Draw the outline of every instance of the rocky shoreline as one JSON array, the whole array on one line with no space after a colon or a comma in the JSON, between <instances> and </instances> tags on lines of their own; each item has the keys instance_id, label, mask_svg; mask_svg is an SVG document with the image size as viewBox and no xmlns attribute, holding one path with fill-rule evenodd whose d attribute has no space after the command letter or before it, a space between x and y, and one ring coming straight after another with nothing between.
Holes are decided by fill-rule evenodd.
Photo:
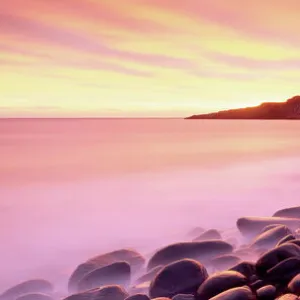
<instances>
[{"instance_id":1,"label":"rocky shoreline","mask_svg":"<svg viewBox=\"0 0 300 300\"><path fill-rule=\"evenodd\" d=\"M56 300L60 299L71 300L145 300L153 299L160 300L256 300L293 300L300 299L300 207L291 207L275 212L273 216L267 217L242 217L236 221L236 230L221 231L216 229L192 228L178 243L167 245L155 251L149 258L133 249L122 249L107 253L91 258L77 266L69 278L68 287L64 290L58 290L56 286L44 279L29 279L10 288L1 294L1 300Z\"/></svg>"}]
</instances>

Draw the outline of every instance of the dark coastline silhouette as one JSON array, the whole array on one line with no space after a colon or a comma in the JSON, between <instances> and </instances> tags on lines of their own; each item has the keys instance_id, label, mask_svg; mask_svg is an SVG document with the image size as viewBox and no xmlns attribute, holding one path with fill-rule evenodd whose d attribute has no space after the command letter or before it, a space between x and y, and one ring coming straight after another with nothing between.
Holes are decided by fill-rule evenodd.
<instances>
[{"instance_id":1,"label":"dark coastline silhouette","mask_svg":"<svg viewBox=\"0 0 300 300\"><path fill-rule=\"evenodd\" d=\"M296 119L300 119L300 96L296 96L289 99L285 102L269 102L263 103L258 106L236 109L226 110L212 113L195 115L185 118L188 119L248 119L275 120Z\"/></svg>"}]
</instances>

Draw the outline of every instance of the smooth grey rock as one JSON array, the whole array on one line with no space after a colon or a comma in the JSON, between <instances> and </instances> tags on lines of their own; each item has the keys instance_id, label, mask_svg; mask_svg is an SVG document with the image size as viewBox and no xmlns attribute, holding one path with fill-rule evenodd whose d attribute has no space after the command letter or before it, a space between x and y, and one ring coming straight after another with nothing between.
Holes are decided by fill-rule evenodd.
<instances>
[{"instance_id":1,"label":"smooth grey rock","mask_svg":"<svg viewBox=\"0 0 300 300\"><path fill-rule=\"evenodd\" d=\"M207 278L208 274L204 266L198 262L194 260L188 259L184 259L170 264L163 268L156 276L150 285L149 294L151 298L160 297L167 297L171 298L179 294L195 294L198 288Z\"/></svg>"},{"instance_id":2,"label":"smooth grey rock","mask_svg":"<svg viewBox=\"0 0 300 300\"><path fill-rule=\"evenodd\" d=\"M87 290L107 285L120 285L126 287L128 286L130 282L131 270L130 265L126 262L117 262L110 265L104 266L106 267L99 268L88 273L78 282L77 292Z\"/></svg>"},{"instance_id":3,"label":"smooth grey rock","mask_svg":"<svg viewBox=\"0 0 300 300\"><path fill-rule=\"evenodd\" d=\"M210 276L201 284L197 292L196 298L200 300L208 300L217 295L223 292L232 288L239 287L243 286L247 284L247 278L243 275L235 271L224 271L222 272L216 273Z\"/></svg>"},{"instance_id":4,"label":"smooth grey rock","mask_svg":"<svg viewBox=\"0 0 300 300\"><path fill-rule=\"evenodd\" d=\"M125 290L123 287L115 285L111 286L106 286L99 288L97 288L79 293L71 295L64 299L65 300L125 300L129 295Z\"/></svg>"},{"instance_id":5,"label":"smooth grey rock","mask_svg":"<svg viewBox=\"0 0 300 300\"><path fill-rule=\"evenodd\" d=\"M255 300L256 298L254 294L252 292L249 287L246 286L244 287L233 288L223 292L224 293L219 294L209 300ZM196 300L200 300L202 299L198 299Z\"/></svg>"},{"instance_id":6,"label":"smooth grey rock","mask_svg":"<svg viewBox=\"0 0 300 300\"><path fill-rule=\"evenodd\" d=\"M289 283L288 285L288 289L290 292L299 296L300 294L300 271L299 269L299 274L294 277Z\"/></svg>"},{"instance_id":7,"label":"smooth grey rock","mask_svg":"<svg viewBox=\"0 0 300 300\"><path fill-rule=\"evenodd\" d=\"M271 285L269 285L259 288L256 293L259 300L274 300L276 296L276 289L275 287Z\"/></svg>"},{"instance_id":8,"label":"smooth grey rock","mask_svg":"<svg viewBox=\"0 0 300 300\"><path fill-rule=\"evenodd\" d=\"M299 257L300 255L300 247L294 244L286 243L269 251L260 257L256 263L256 272L261 276L265 275L269 269L273 268L275 266L282 261L289 258L294 257Z\"/></svg>"},{"instance_id":9,"label":"smooth grey rock","mask_svg":"<svg viewBox=\"0 0 300 300\"><path fill-rule=\"evenodd\" d=\"M251 245L252 248L260 248L269 250L270 249L276 246L277 243L283 238L291 234L293 234L292 233L287 226L283 225L281 225L264 232L254 239L254 240Z\"/></svg>"},{"instance_id":10,"label":"smooth grey rock","mask_svg":"<svg viewBox=\"0 0 300 300\"><path fill-rule=\"evenodd\" d=\"M92 258L83 263L76 268L70 277L68 285L69 292L77 292L78 288L78 282L87 274L95 270L105 266L110 265L114 263L124 261L130 264L132 272L142 267L145 262L145 258L141 254L134 250L130 249L122 249L119 250L103 254Z\"/></svg>"},{"instance_id":11,"label":"smooth grey rock","mask_svg":"<svg viewBox=\"0 0 300 300\"><path fill-rule=\"evenodd\" d=\"M49 281L41 279L33 279L31 280L25 281L10 288L4 292L1 296L2 299L9 300L11 299L14 300L19 297L26 294L36 293L40 293L51 294L53 291L53 287L51 283Z\"/></svg>"},{"instance_id":12,"label":"smooth grey rock","mask_svg":"<svg viewBox=\"0 0 300 300\"><path fill-rule=\"evenodd\" d=\"M231 245L225 242L218 240L211 240L213 241L192 242L188 242L172 244L165 247L157 251L152 257L149 261L148 266L148 270L160 265L166 265L175 261L186 258L198 260L204 263L209 261L214 257L225 254L231 253L233 249Z\"/></svg>"}]
</instances>

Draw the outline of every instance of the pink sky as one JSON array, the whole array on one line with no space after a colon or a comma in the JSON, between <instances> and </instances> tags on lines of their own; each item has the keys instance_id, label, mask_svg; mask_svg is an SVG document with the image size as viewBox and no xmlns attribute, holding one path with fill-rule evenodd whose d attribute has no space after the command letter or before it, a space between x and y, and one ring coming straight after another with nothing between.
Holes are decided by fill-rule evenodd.
<instances>
[{"instance_id":1,"label":"pink sky","mask_svg":"<svg viewBox=\"0 0 300 300\"><path fill-rule=\"evenodd\" d=\"M300 35L299 0L278 0L250 1L226 0L129 0L123 1L101 0L12 0L0 2L0 114L5 116L180 116L228 108L255 105L264 101L283 101L299 93L300 71Z\"/></svg>"}]
</instances>

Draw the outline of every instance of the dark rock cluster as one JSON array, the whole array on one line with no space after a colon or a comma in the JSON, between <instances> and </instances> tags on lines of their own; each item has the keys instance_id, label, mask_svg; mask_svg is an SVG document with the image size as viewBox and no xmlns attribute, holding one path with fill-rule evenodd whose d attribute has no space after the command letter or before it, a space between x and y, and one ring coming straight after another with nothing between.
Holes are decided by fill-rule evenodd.
<instances>
[{"instance_id":1,"label":"dark rock cluster","mask_svg":"<svg viewBox=\"0 0 300 300\"><path fill-rule=\"evenodd\" d=\"M206 230L201 227L192 230L180 242L164 246L159 249L147 260L137 251L129 249L123 249L96 256L80 264L70 276L68 286L64 292L55 290L55 286L46 280L40 279L34 279L23 282L8 289L1 294L0 300L147 300L151 299L162 300L295 300L300 298L300 207L281 209L271 217L260 218L250 217L244 217L237 220L237 230L230 233L213 229ZM237 241L233 245L229 241Z\"/></svg>"}]
</instances>

